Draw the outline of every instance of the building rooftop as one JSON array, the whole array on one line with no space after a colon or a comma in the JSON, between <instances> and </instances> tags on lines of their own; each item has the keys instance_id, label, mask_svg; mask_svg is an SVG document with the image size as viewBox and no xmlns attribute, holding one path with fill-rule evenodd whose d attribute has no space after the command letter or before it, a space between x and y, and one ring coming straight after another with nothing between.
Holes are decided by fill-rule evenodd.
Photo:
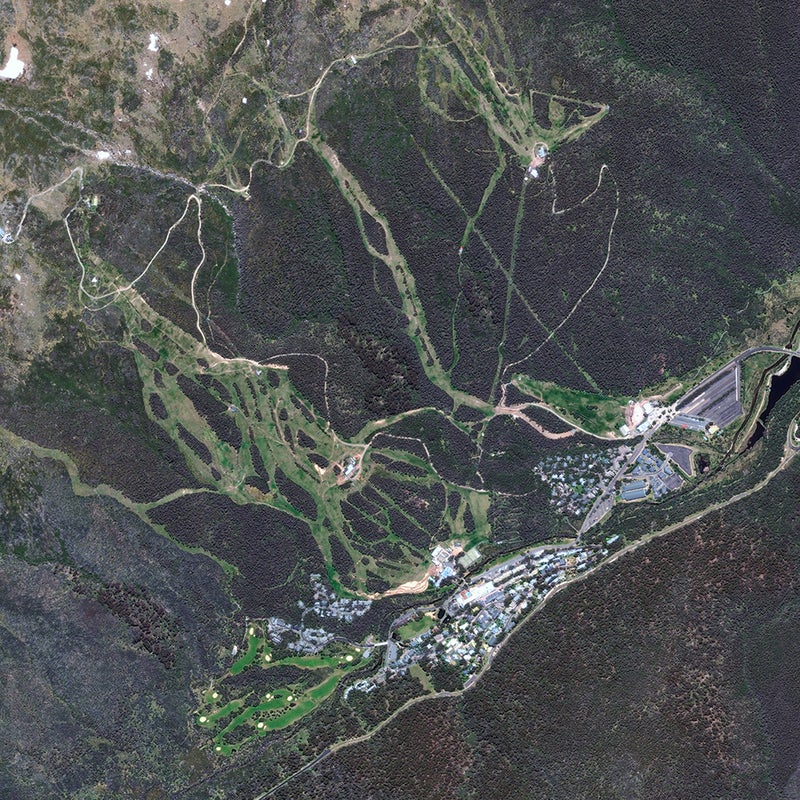
<instances>
[{"instance_id":1,"label":"building rooftop","mask_svg":"<svg viewBox=\"0 0 800 800\"><path fill-rule=\"evenodd\" d=\"M626 489L621 492L622 500L626 502L645 498L647 496L648 492L647 488L641 487L643 488L630 489Z\"/></svg>"},{"instance_id":2,"label":"building rooftop","mask_svg":"<svg viewBox=\"0 0 800 800\"><path fill-rule=\"evenodd\" d=\"M636 489L641 488L646 486L647 484L645 480L640 479L638 480L632 481L628 483L623 487L623 491Z\"/></svg>"}]
</instances>

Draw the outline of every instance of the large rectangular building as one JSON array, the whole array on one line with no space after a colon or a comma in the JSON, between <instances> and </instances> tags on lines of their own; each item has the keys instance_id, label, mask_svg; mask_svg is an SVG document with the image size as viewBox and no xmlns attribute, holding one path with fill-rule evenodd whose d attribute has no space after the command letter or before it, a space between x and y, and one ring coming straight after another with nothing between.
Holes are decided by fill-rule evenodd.
<instances>
[{"instance_id":1,"label":"large rectangular building","mask_svg":"<svg viewBox=\"0 0 800 800\"><path fill-rule=\"evenodd\" d=\"M628 490L632 490L641 488L646 487L647 483L645 480L640 479L638 480L631 481L624 485L623 491Z\"/></svg>"},{"instance_id":2,"label":"large rectangular building","mask_svg":"<svg viewBox=\"0 0 800 800\"><path fill-rule=\"evenodd\" d=\"M456 603L462 608L473 603L479 603L486 598L496 590L495 584L491 581L487 581L471 587L458 593L456 597Z\"/></svg>"},{"instance_id":3,"label":"large rectangular building","mask_svg":"<svg viewBox=\"0 0 800 800\"><path fill-rule=\"evenodd\" d=\"M648 493L648 489L645 487L638 487L640 488L628 489L623 489L621 493L621 497L623 501L628 502L645 498Z\"/></svg>"},{"instance_id":4,"label":"large rectangular building","mask_svg":"<svg viewBox=\"0 0 800 800\"><path fill-rule=\"evenodd\" d=\"M704 432L708 423L705 419L685 414L676 414L670 421L671 425L682 428L700 432Z\"/></svg>"}]
</instances>

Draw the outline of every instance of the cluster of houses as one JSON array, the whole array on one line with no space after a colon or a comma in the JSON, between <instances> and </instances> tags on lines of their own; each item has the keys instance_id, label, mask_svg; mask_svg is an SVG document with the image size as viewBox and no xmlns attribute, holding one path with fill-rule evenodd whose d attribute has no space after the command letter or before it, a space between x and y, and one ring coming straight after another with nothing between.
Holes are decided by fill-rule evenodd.
<instances>
[{"instance_id":1,"label":"cluster of houses","mask_svg":"<svg viewBox=\"0 0 800 800\"><path fill-rule=\"evenodd\" d=\"M360 617L367 613L373 603L367 599L354 599L339 597L323 583L321 574L315 573L310 575L311 586L313 594L313 602L307 605L302 601L298 601L298 605L305 613L312 612L320 617L334 618L348 623L353 621L356 617Z\"/></svg>"},{"instance_id":2,"label":"cluster of houses","mask_svg":"<svg viewBox=\"0 0 800 800\"><path fill-rule=\"evenodd\" d=\"M624 477L620 493L620 499L625 502L632 502L644 499L652 493L655 499L659 499L671 491L678 489L683 483L683 479L673 468L668 457L662 458L655 454L648 448L644 448L631 471Z\"/></svg>"},{"instance_id":3,"label":"cluster of houses","mask_svg":"<svg viewBox=\"0 0 800 800\"><path fill-rule=\"evenodd\" d=\"M467 686L496 648L503 641L525 612L553 587L570 576L586 570L608 554L607 548L573 546L563 549L539 550L515 556L502 564L488 569L471 581L468 586L455 592L444 606L445 610L441 621L404 644L388 642L386 663L376 676L360 681L351 688L362 691L370 691L388 678L405 674L413 663L426 663L432 666L439 662L459 668ZM408 612L396 622L406 624L409 619Z\"/></svg>"},{"instance_id":4,"label":"cluster of houses","mask_svg":"<svg viewBox=\"0 0 800 800\"><path fill-rule=\"evenodd\" d=\"M586 513L599 493L601 480L614 475L618 461L618 452L616 448L596 452L582 452L564 455L553 455L542 460L532 471L550 487L550 504L561 512L577 516Z\"/></svg>"},{"instance_id":5,"label":"cluster of houses","mask_svg":"<svg viewBox=\"0 0 800 800\"><path fill-rule=\"evenodd\" d=\"M277 617L272 617L267 620L267 636L275 644L282 645L295 652L307 655L312 655L318 653L326 646L334 641L334 634L320 628L307 628L301 624L295 625Z\"/></svg>"},{"instance_id":6,"label":"cluster of houses","mask_svg":"<svg viewBox=\"0 0 800 800\"><path fill-rule=\"evenodd\" d=\"M335 619L345 623L351 623L368 612L373 602L367 599L354 599L337 597L323 582L320 574L311 574L312 602L308 603L298 599L297 604L302 612L301 621L296 624L278 617L270 617L266 624L267 637L275 644L284 646L291 651L303 654L316 654L336 639L335 634L320 627L310 627L305 624L307 615L312 614L319 618Z\"/></svg>"}]
</instances>

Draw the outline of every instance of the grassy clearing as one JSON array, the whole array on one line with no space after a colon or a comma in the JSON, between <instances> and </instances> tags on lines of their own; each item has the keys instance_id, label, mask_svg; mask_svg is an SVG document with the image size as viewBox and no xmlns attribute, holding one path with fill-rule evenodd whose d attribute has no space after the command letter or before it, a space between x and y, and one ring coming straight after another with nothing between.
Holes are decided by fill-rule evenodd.
<instances>
[{"instance_id":1,"label":"grassy clearing","mask_svg":"<svg viewBox=\"0 0 800 800\"><path fill-rule=\"evenodd\" d=\"M269 663L271 660L271 652L265 638L259 635L255 627L251 625L248 632L248 647L245 653L237 659L230 668L230 673L234 675L238 674L255 662L259 655L261 654L263 660Z\"/></svg>"},{"instance_id":2,"label":"grassy clearing","mask_svg":"<svg viewBox=\"0 0 800 800\"><path fill-rule=\"evenodd\" d=\"M764 369L780 360L780 354L766 352L756 354L742 362L741 371L742 391L741 393L743 405L746 407L753 398L755 390Z\"/></svg>"},{"instance_id":3,"label":"grassy clearing","mask_svg":"<svg viewBox=\"0 0 800 800\"><path fill-rule=\"evenodd\" d=\"M436 622L436 618L426 615L418 619L414 619L402 626L397 630L398 636L403 640L413 639L434 626Z\"/></svg>"},{"instance_id":4,"label":"grassy clearing","mask_svg":"<svg viewBox=\"0 0 800 800\"><path fill-rule=\"evenodd\" d=\"M418 680L427 693L434 693L435 689L429 676L417 662L409 666L409 674Z\"/></svg>"},{"instance_id":5,"label":"grassy clearing","mask_svg":"<svg viewBox=\"0 0 800 800\"><path fill-rule=\"evenodd\" d=\"M520 390L548 406L564 418L590 433L601 435L616 433L616 429L624 422L625 400L619 398L564 388L552 383L535 380L527 376L517 375L512 381Z\"/></svg>"}]
</instances>

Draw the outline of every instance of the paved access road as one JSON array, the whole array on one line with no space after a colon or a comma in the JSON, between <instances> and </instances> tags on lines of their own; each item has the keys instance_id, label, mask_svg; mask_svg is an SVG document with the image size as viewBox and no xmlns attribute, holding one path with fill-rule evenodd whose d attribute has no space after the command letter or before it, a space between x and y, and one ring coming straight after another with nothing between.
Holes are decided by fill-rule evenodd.
<instances>
[{"instance_id":1,"label":"paved access road","mask_svg":"<svg viewBox=\"0 0 800 800\"><path fill-rule=\"evenodd\" d=\"M641 439L624 463L610 481L604 485L601 493L595 501L580 527L579 535L583 535L598 522L612 508L616 485L621 477L634 463L654 434L677 413L677 410L700 391L716 382L722 374L734 367L739 368L744 360L759 353L770 352L800 357L800 351L778 346L762 345L749 348L739 353L702 381L689 389L685 394L671 405L662 409L660 414L655 415L654 422L651 428L643 434Z\"/></svg>"}]
</instances>

